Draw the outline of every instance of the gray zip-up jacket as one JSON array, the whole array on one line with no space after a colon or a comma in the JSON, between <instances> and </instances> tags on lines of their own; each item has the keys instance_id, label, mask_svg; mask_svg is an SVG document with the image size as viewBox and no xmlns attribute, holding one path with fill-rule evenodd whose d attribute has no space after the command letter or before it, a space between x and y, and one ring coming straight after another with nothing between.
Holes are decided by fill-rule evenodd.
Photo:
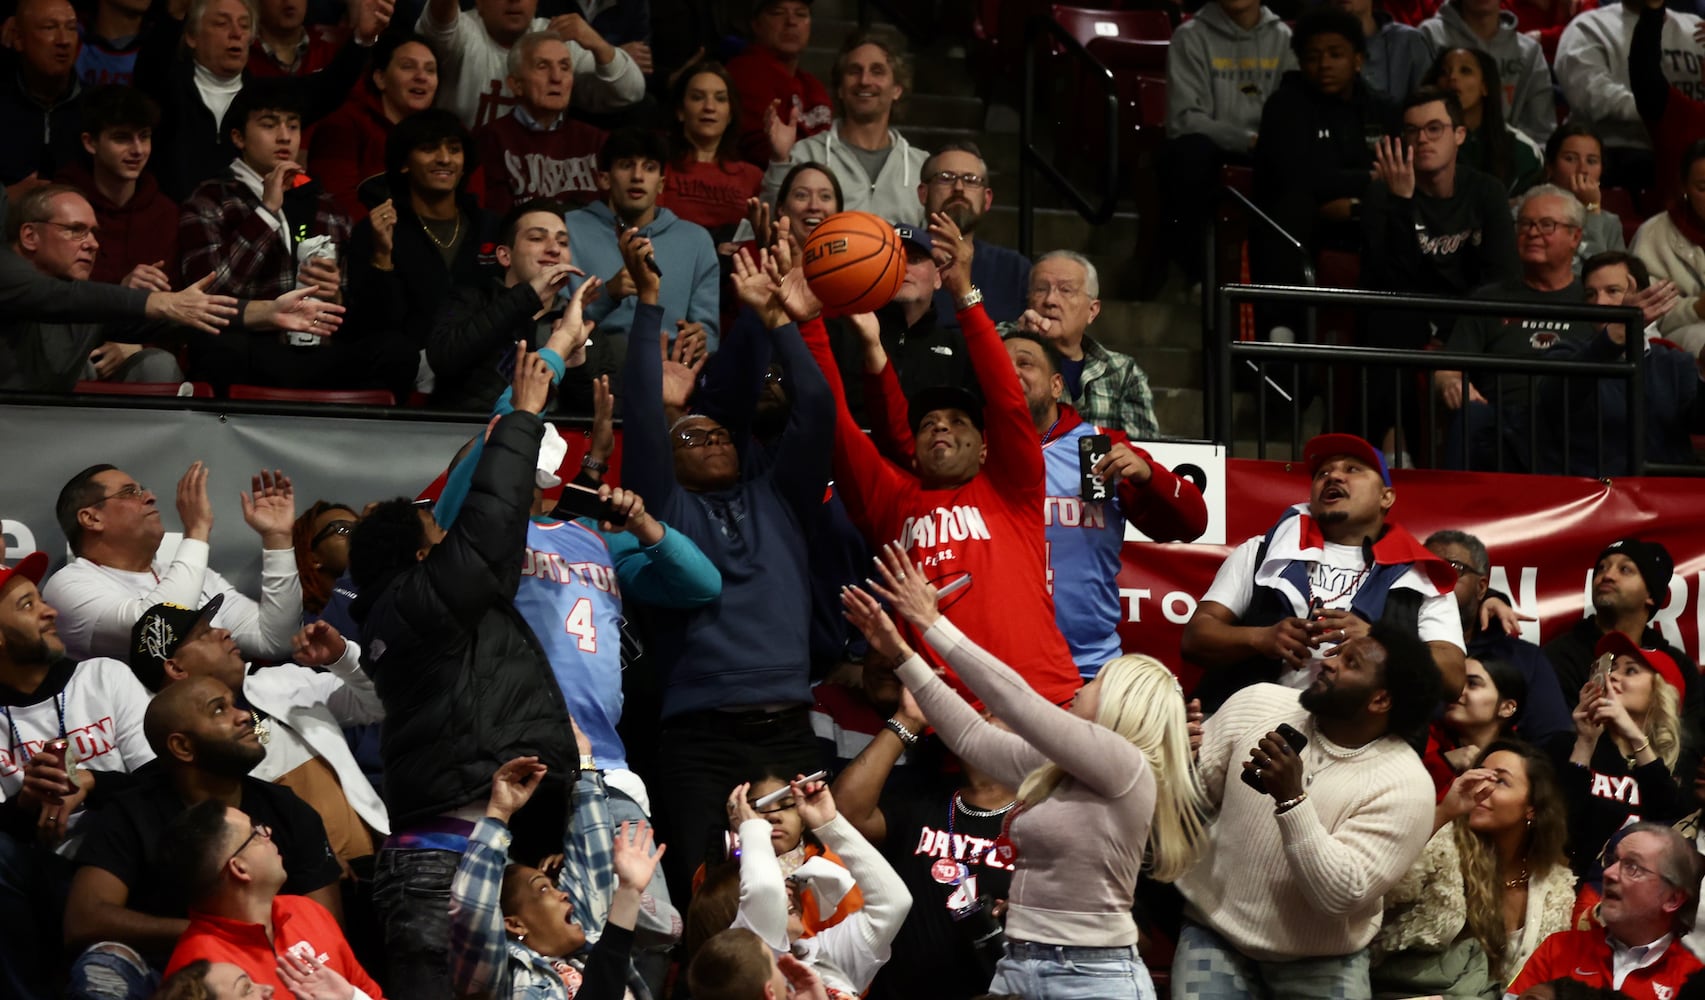
<instances>
[{"instance_id":1,"label":"gray zip-up jacket","mask_svg":"<svg viewBox=\"0 0 1705 1000\"><path fill-rule=\"evenodd\" d=\"M1500 12L1499 30L1489 42L1474 33L1462 18L1457 2L1453 0L1442 5L1436 15L1422 22L1419 28L1427 39L1433 57L1450 48L1466 48L1486 51L1496 60L1503 90L1503 107L1506 121L1543 147L1558 124L1550 70L1539 42L1518 32L1516 15L1508 10Z\"/></svg>"},{"instance_id":2,"label":"gray zip-up jacket","mask_svg":"<svg viewBox=\"0 0 1705 1000\"><path fill-rule=\"evenodd\" d=\"M1263 7L1258 23L1248 31L1233 23L1216 3L1209 3L1192 19L1175 30L1168 52L1167 137L1174 138L1189 134L1205 135L1224 151L1247 154L1258 131L1264 102L1276 89L1284 72L1298 67L1290 46L1290 30L1276 14Z\"/></svg>"},{"instance_id":3,"label":"gray zip-up jacket","mask_svg":"<svg viewBox=\"0 0 1705 1000\"><path fill-rule=\"evenodd\" d=\"M837 117L828 130L799 140L794 146L786 163L771 162L765 172L762 195L772 206L776 203L782 181L794 165L809 162L823 163L833 171L841 186L845 202L842 210L872 213L892 223L918 224L923 221L923 205L918 196L922 167L930 154L911 146L898 130L890 128L891 150L876 178L871 178L861 162L837 136L841 121Z\"/></svg>"}]
</instances>

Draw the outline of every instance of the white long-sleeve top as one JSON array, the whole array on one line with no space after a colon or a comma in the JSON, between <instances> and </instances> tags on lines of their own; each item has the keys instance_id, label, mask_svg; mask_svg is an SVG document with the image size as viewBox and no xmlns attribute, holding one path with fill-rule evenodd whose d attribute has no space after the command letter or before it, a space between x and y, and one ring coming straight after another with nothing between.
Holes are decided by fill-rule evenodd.
<instances>
[{"instance_id":1,"label":"white long-sleeve top","mask_svg":"<svg viewBox=\"0 0 1705 1000\"><path fill-rule=\"evenodd\" d=\"M1432 831L1433 788L1418 757L1401 739L1390 735L1358 751L1329 747L1299 703L1297 690L1261 683L1238 692L1207 722L1197 761L1208 799L1219 804L1205 850L1196 867L1176 883L1188 902L1188 917L1214 930L1245 956L1262 962L1352 954L1369 943L1381 924L1383 895L1402 878L1423 851ZM1283 721L1292 725L1311 739L1302 756L1310 776L1306 801L1276 816L1273 797L1255 791L1236 776L1251 747Z\"/></svg>"},{"instance_id":2,"label":"white long-sleeve top","mask_svg":"<svg viewBox=\"0 0 1705 1000\"><path fill-rule=\"evenodd\" d=\"M179 543L168 565L156 559L150 571L130 572L103 566L79 556L48 579L42 589L43 596L58 612L58 631L70 657L78 660L101 656L128 661L131 634L137 620L154 604L168 603L199 609L219 593L225 600L213 623L230 631L247 658L282 660L292 655L291 638L301 626L303 596L293 549L262 551L261 592L259 603L234 589L221 575L208 567L209 545L203 541L186 538Z\"/></svg>"},{"instance_id":3,"label":"white long-sleeve top","mask_svg":"<svg viewBox=\"0 0 1705 1000\"><path fill-rule=\"evenodd\" d=\"M434 43L440 60L437 105L456 114L470 129L511 112L514 96L507 83L509 50L491 37L476 9L462 10L447 26L434 23L429 3L418 19L416 30ZM599 67L592 53L574 41L567 41L574 73L571 101L575 107L592 112L614 111L638 103L645 96L645 80L637 64L626 51L616 47L613 60ZM548 30L549 20L536 17L528 31Z\"/></svg>"},{"instance_id":4,"label":"white long-sleeve top","mask_svg":"<svg viewBox=\"0 0 1705 1000\"><path fill-rule=\"evenodd\" d=\"M359 666L360 647L347 639L345 653L322 672L291 663L257 669L245 676L243 693L249 703L273 719L264 759L251 774L262 781L275 781L317 756L333 770L351 807L376 833L389 835L388 815L382 800L357 764L342 731L342 727L381 722L385 711L369 677Z\"/></svg>"},{"instance_id":5,"label":"white long-sleeve top","mask_svg":"<svg viewBox=\"0 0 1705 1000\"><path fill-rule=\"evenodd\" d=\"M739 831L741 847L741 881L739 909L733 926L752 929L778 954L791 950L818 973L827 988L862 994L891 955L891 944L911 907L912 896L896 871L843 816L839 816L812 832L846 864L863 896L864 906L838 923L798 942L797 949L790 949L787 932L787 891L770 839L771 824L761 818L745 821Z\"/></svg>"},{"instance_id":6,"label":"white long-sleeve top","mask_svg":"<svg viewBox=\"0 0 1705 1000\"><path fill-rule=\"evenodd\" d=\"M1609 147L1650 149L1650 138L1638 112L1629 77L1628 54L1639 11L1621 4L1611 4L1578 14L1561 34L1554 60L1555 75L1570 108L1569 122L1591 124ZM1697 67L1705 51L1692 37L1701 20L1696 15L1671 11L1666 14L1661 40L1663 70L1669 82L1696 98L1703 95Z\"/></svg>"}]
</instances>

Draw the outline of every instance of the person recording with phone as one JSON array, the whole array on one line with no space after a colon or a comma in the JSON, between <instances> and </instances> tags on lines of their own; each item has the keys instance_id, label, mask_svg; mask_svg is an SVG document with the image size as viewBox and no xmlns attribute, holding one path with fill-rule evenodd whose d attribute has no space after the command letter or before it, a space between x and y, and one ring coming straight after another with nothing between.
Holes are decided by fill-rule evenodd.
<instances>
[{"instance_id":1,"label":"person recording with phone","mask_svg":"<svg viewBox=\"0 0 1705 1000\"><path fill-rule=\"evenodd\" d=\"M1052 704L1011 667L969 639L938 610L938 588L899 546L890 543L875 562L874 580L842 591L846 613L879 654L903 661L896 671L925 716L957 756L1017 791L1018 802L989 851L998 863L1014 866L1007 911L1005 955L998 961L990 992L1038 996L1095 996L1104 1000L1153 1000L1155 989L1136 947L1138 932L1131 908L1139 874L1161 882L1173 881L1196 865L1206 837L1203 822L1208 803L1191 759L1185 698L1170 670L1153 657L1135 655L1116 658L1077 692L1067 709ZM1011 731L990 724L904 640L876 599L880 599L930 644ZM963 865L948 877L968 879L971 870Z\"/></svg>"},{"instance_id":2,"label":"person recording with phone","mask_svg":"<svg viewBox=\"0 0 1705 1000\"><path fill-rule=\"evenodd\" d=\"M1407 741L1422 730L1440 698L1440 676L1429 647L1408 629L1381 620L1335 647L1306 691L1262 683L1237 691L1206 723L1196 761L1213 818L1200 862L1177 882L1187 905L1173 965L1173 997L1195 1000L1230 1000L1255 995L1290 999L1368 996L1369 944L1381 925L1382 898L1418 859L1433 829L1434 795L1426 771Z\"/></svg>"}]
</instances>

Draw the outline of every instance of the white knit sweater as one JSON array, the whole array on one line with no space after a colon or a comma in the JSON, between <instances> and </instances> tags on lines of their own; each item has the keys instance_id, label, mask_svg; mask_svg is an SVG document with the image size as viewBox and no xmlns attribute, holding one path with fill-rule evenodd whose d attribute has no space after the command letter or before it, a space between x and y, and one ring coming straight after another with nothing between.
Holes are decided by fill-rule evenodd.
<instances>
[{"instance_id":1,"label":"white knit sweater","mask_svg":"<svg viewBox=\"0 0 1705 1000\"><path fill-rule=\"evenodd\" d=\"M1220 934L1244 955L1262 961L1351 954L1368 944L1380 926L1383 894L1399 880L1419 856L1432 831L1433 787L1415 752L1397 737L1387 737L1347 758L1342 748L1328 748L1293 690L1265 683L1239 691L1207 722L1198 760L1210 801L1220 803L1201 862L1178 884L1188 902L1187 916ZM1305 802L1276 817L1273 798L1252 790L1238 778L1251 746L1283 721L1310 737L1303 759L1313 777Z\"/></svg>"}]
</instances>

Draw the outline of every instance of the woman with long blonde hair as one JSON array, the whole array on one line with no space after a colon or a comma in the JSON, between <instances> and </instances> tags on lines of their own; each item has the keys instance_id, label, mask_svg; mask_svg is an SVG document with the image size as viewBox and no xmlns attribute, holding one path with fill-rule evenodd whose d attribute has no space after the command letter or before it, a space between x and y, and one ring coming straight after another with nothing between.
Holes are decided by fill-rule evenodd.
<instances>
[{"instance_id":1,"label":"woman with long blonde hair","mask_svg":"<svg viewBox=\"0 0 1705 1000\"><path fill-rule=\"evenodd\" d=\"M907 645L872 594L854 586L842 592L846 613L878 652L902 661L897 672L934 728L958 756L1002 782L1019 786L1018 804L994 850L996 859L1014 869L1007 913L1007 947L989 991L1041 998L1085 995L1086 979L1093 979L1095 996L1109 1000L1152 1000L1155 988L1136 950L1137 930L1130 908L1139 874L1170 882L1193 867L1204 840L1205 798L1193 764L1183 694L1170 670L1149 656L1124 656L1110 661L1064 710L1037 694L1014 670L971 642L937 610L936 590L896 546L885 547L870 589L912 625L1011 732L992 726Z\"/></svg>"},{"instance_id":2,"label":"woman with long blonde hair","mask_svg":"<svg viewBox=\"0 0 1705 1000\"><path fill-rule=\"evenodd\" d=\"M1643 649L1621 632L1610 631L1595 646L1595 655L1611 658L1607 672L1594 671L1583 688L1574 715L1577 735L1561 776L1570 807L1572 865L1578 875L1591 876L1601 849L1610 836L1636 814L1641 819L1671 824L1691 809L1675 774L1691 779L1697 760L1677 766L1682 756L1680 706L1686 693L1687 677L1673 660L1661 650Z\"/></svg>"}]
</instances>

